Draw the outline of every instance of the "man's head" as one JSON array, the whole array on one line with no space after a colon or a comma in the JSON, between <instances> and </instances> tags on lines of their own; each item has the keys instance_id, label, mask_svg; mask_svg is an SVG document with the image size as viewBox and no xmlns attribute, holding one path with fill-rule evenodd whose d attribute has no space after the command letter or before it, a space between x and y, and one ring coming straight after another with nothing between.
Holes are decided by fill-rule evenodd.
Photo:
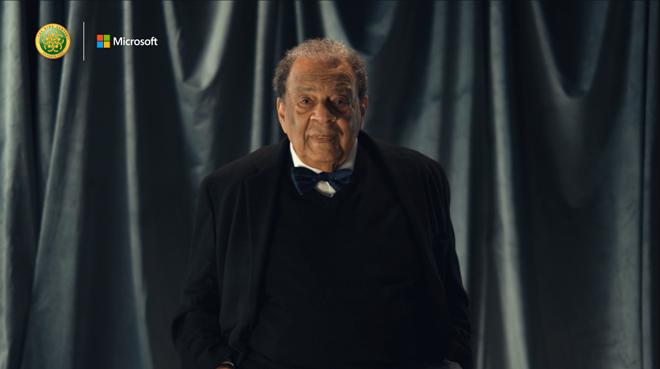
<instances>
[{"instance_id":1,"label":"man's head","mask_svg":"<svg viewBox=\"0 0 660 369\"><path fill-rule=\"evenodd\" d=\"M358 133L362 129L368 104L367 91L367 77L362 61L356 53L338 42L326 39L311 39L288 51L277 67L273 83L277 98L277 110L280 123L292 144L296 153L305 164L330 172L344 162L353 146Z\"/></svg>"}]
</instances>

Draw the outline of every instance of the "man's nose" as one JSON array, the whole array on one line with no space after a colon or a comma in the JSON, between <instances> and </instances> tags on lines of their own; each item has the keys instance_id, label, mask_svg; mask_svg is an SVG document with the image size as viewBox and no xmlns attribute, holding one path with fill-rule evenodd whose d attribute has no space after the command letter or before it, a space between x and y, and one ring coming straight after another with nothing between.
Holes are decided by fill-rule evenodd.
<instances>
[{"instance_id":1,"label":"man's nose","mask_svg":"<svg viewBox=\"0 0 660 369\"><path fill-rule=\"evenodd\" d=\"M323 101L318 103L314 109L313 113L312 118L316 119L320 123L326 123L335 121L337 118L331 107L331 102L327 101Z\"/></svg>"}]
</instances>

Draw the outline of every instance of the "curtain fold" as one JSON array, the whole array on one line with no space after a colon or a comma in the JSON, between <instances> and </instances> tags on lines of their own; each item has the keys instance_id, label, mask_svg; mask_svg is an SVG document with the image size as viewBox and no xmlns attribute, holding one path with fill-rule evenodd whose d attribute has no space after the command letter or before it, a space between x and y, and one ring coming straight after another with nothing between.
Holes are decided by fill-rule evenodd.
<instances>
[{"instance_id":1,"label":"curtain fold","mask_svg":"<svg viewBox=\"0 0 660 369\"><path fill-rule=\"evenodd\" d=\"M379 138L417 150L439 161L447 171L452 193L451 210L464 282L471 299L475 368L553 368L658 369L658 168L658 1L532 2L281 1L163 2L0 2L0 369L73 368L179 368L169 329L183 287L198 185L204 176L220 166L284 137L278 123L271 83L275 66L286 50L309 37L330 37L353 47L366 62L370 101L364 130ZM33 37L47 23L63 24L71 35L71 48L63 58L51 61L37 54ZM158 46L96 48L96 34L130 38L158 38Z\"/></svg>"},{"instance_id":2,"label":"curtain fold","mask_svg":"<svg viewBox=\"0 0 660 369\"><path fill-rule=\"evenodd\" d=\"M644 137L642 187L642 206L640 210L642 218L641 230L642 244L640 276L641 282L640 290L641 300L639 323L641 328L640 337L641 342L640 353L644 368L657 368L660 362L658 346L659 323L657 311L659 304L658 284L659 276L658 271L659 249L660 239L657 226L660 222L660 193L658 189L660 178L660 152L658 146L659 133L658 128L658 65L660 65L658 57L658 18L660 18L660 4L656 1L652 1L647 6L647 18L644 23L646 30L645 86L643 107L644 123L643 139Z\"/></svg>"},{"instance_id":3,"label":"curtain fold","mask_svg":"<svg viewBox=\"0 0 660 369\"><path fill-rule=\"evenodd\" d=\"M30 66L28 50L19 43L28 26L25 10L19 3L8 3L0 7L0 20L2 27L0 39L0 118L2 125L0 132L0 214L0 368L17 368L20 363L22 343L25 339L24 325L27 319L35 264L34 261L39 230L39 193L37 185L34 137L35 130L32 124L30 89Z\"/></svg>"}]
</instances>

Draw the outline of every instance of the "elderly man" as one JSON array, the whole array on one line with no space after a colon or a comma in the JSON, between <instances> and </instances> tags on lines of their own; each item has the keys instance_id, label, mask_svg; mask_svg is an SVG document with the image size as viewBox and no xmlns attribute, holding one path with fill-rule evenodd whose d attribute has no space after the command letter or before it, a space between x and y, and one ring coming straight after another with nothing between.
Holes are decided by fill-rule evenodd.
<instances>
[{"instance_id":1,"label":"elderly man","mask_svg":"<svg viewBox=\"0 0 660 369\"><path fill-rule=\"evenodd\" d=\"M467 294L462 285L449 212L449 189L444 171L438 163L414 151L371 138L362 129L368 105L366 71L358 55L340 43L316 38L289 50L277 68L274 83L279 121L287 138L278 144L264 147L209 174L201 184L189 266L189 274L180 310L173 323L173 337L185 369L237 368L241 369L426 368L471 368L471 357Z\"/></svg>"}]
</instances>

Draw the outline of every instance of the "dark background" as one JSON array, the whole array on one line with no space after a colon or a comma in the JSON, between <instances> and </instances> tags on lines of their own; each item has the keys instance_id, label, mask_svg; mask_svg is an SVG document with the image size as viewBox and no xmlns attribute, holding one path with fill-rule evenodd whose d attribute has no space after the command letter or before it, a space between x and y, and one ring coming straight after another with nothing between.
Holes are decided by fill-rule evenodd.
<instances>
[{"instance_id":1,"label":"dark background","mask_svg":"<svg viewBox=\"0 0 660 369\"><path fill-rule=\"evenodd\" d=\"M452 213L465 287L470 293L476 368L551 368L658 369L658 1L582 2L242 2L1 2L0 16L0 369L73 368L178 368L178 360L168 331L183 285L198 185L203 177L217 167L283 137L276 118L271 82L275 65L287 49L309 37L325 36L345 42L364 58L371 88L365 131L374 136L418 150L444 164L452 187ZM40 27L52 22L64 25L72 36L71 47L63 59L49 60L36 53L34 38ZM95 48L95 34L158 39L158 46ZM83 22L86 58L82 60Z\"/></svg>"}]
</instances>

